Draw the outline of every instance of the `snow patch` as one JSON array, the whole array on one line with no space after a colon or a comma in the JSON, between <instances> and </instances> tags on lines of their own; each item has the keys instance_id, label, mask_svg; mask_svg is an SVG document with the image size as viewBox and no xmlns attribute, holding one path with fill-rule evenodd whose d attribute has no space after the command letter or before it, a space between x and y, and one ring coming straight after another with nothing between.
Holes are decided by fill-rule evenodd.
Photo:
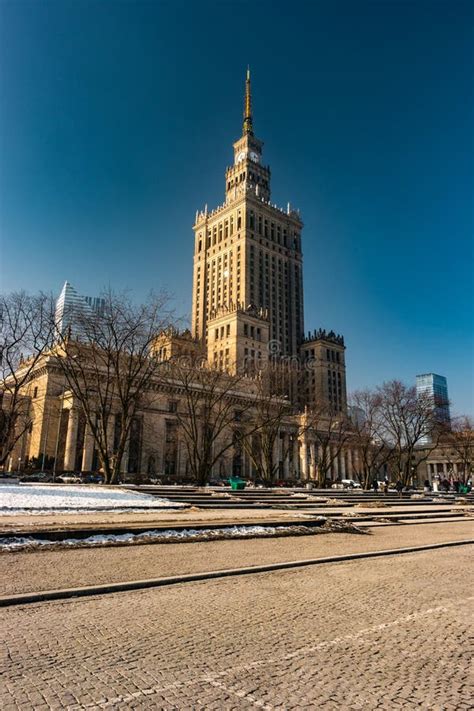
<instances>
[{"instance_id":1,"label":"snow patch","mask_svg":"<svg viewBox=\"0 0 474 711\"><path fill-rule=\"evenodd\" d=\"M68 486L44 485L28 485L15 484L0 486L0 515L24 513L30 514L72 512L76 513L111 510L115 512L131 510L143 510L169 508L183 508L185 505L147 494L126 490L116 490L102 486L88 486L72 485Z\"/></svg>"},{"instance_id":2,"label":"snow patch","mask_svg":"<svg viewBox=\"0 0 474 711\"><path fill-rule=\"evenodd\" d=\"M76 547L81 546L94 547L106 545L129 545L139 543L203 541L233 538L271 537L280 535L313 534L318 532L316 528L305 526L269 526L250 525L246 526L232 526L215 529L154 529L139 533L109 534L99 534L80 539L75 538L60 540L42 539L31 536L21 537L8 537L0 538L0 549L7 551L55 546L68 547Z\"/></svg>"}]
</instances>

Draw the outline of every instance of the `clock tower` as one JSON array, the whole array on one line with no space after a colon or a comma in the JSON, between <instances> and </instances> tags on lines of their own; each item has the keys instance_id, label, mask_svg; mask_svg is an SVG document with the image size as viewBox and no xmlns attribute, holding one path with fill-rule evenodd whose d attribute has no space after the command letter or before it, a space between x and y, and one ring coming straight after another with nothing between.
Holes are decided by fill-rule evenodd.
<instances>
[{"instance_id":1,"label":"clock tower","mask_svg":"<svg viewBox=\"0 0 474 711\"><path fill-rule=\"evenodd\" d=\"M265 361L269 354L287 356L297 355L304 334L301 237L302 223L298 212L289 208L282 209L270 202L270 168L264 165L262 159L263 142L254 136L253 125L250 73L247 69L244 105L242 135L233 145L235 162L226 169L225 203L212 210L205 209L196 213L193 288L192 334L204 347L209 361L227 368L238 366L242 359L255 359L256 367Z\"/></svg>"},{"instance_id":2,"label":"clock tower","mask_svg":"<svg viewBox=\"0 0 474 711\"><path fill-rule=\"evenodd\" d=\"M226 169L226 200L232 199L238 188L243 186L251 191L255 191L257 196L269 201L270 197L270 168L262 165L262 154L263 142L254 136L251 101L250 72L248 68L246 78L242 136L233 144L234 154L234 165Z\"/></svg>"}]
</instances>

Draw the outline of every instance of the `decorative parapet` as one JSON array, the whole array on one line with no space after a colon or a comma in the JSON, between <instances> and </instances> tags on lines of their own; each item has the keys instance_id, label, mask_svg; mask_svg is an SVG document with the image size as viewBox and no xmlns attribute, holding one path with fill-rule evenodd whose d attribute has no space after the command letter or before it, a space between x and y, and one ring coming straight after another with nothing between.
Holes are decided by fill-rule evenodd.
<instances>
[{"instance_id":1,"label":"decorative parapet","mask_svg":"<svg viewBox=\"0 0 474 711\"><path fill-rule=\"evenodd\" d=\"M269 321L269 314L268 309L257 307L252 304L245 307L243 303L231 302L229 304L225 304L218 307L211 312L209 316L209 322L215 319L232 314L242 314L265 321Z\"/></svg>"},{"instance_id":2,"label":"decorative parapet","mask_svg":"<svg viewBox=\"0 0 474 711\"><path fill-rule=\"evenodd\" d=\"M315 329L312 333L308 331L308 335L303 340L303 344L311 343L317 341L325 341L333 343L344 347L344 336L340 334L337 334L333 331L327 331L321 328L317 330Z\"/></svg>"},{"instance_id":3,"label":"decorative parapet","mask_svg":"<svg viewBox=\"0 0 474 711\"><path fill-rule=\"evenodd\" d=\"M281 213L301 222L299 209L292 209L288 202L286 210L259 195L260 190L258 184L249 186L245 182L237 186L230 191L225 202L209 212L206 204L204 210L196 211L195 224L196 229L202 222L205 222L208 218L213 217L221 212L230 205L234 201L248 194L252 194L262 203L271 207Z\"/></svg>"},{"instance_id":4,"label":"decorative parapet","mask_svg":"<svg viewBox=\"0 0 474 711\"><path fill-rule=\"evenodd\" d=\"M192 341L198 344L198 340L193 337L189 329L180 330L174 326L169 326L158 333L158 337L162 337L175 338Z\"/></svg>"}]
</instances>

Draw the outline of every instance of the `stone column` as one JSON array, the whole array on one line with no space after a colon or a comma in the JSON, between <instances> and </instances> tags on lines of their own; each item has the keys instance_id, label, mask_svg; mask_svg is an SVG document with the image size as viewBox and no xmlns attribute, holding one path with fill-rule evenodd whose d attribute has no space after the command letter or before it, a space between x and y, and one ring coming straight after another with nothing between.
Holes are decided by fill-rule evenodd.
<instances>
[{"instance_id":1,"label":"stone column","mask_svg":"<svg viewBox=\"0 0 474 711\"><path fill-rule=\"evenodd\" d=\"M315 443L311 442L309 446L310 450L310 479L314 480L316 477L316 462Z\"/></svg>"},{"instance_id":2,"label":"stone column","mask_svg":"<svg viewBox=\"0 0 474 711\"><path fill-rule=\"evenodd\" d=\"M360 473L359 470L359 462L358 451L354 450L352 454L353 472L353 477L356 478L355 475Z\"/></svg>"},{"instance_id":3,"label":"stone column","mask_svg":"<svg viewBox=\"0 0 474 711\"><path fill-rule=\"evenodd\" d=\"M305 440L304 439L301 443L301 450L300 454L301 462L301 467L300 472L301 470L301 476L303 479L307 479L307 445Z\"/></svg>"},{"instance_id":4,"label":"stone column","mask_svg":"<svg viewBox=\"0 0 474 711\"><path fill-rule=\"evenodd\" d=\"M333 454L331 454L333 462L332 471L332 478L336 480L339 476L338 456L334 453L334 448L331 450Z\"/></svg>"},{"instance_id":5,"label":"stone column","mask_svg":"<svg viewBox=\"0 0 474 711\"><path fill-rule=\"evenodd\" d=\"M340 468L341 478L346 478L346 465L345 456L346 456L344 451L343 450L340 454Z\"/></svg>"},{"instance_id":6,"label":"stone column","mask_svg":"<svg viewBox=\"0 0 474 711\"><path fill-rule=\"evenodd\" d=\"M64 462L64 471L74 471L75 467L78 426L78 413L76 409L70 407L69 412L65 447Z\"/></svg>"},{"instance_id":7,"label":"stone column","mask_svg":"<svg viewBox=\"0 0 474 711\"><path fill-rule=\"evenodd\" d=\"M348 449L346 455L346 474L347 478L355 478L353 477L352 456L352 450Z\"/></svg>"},{"instance_id":8,"label":"stone column","mask_svg":"<svg viewBox=\"0 0 474 711\"><path fill-rule=\"evenodd\" d=\"M274 467L272 475L274 471L275 480L280 479L280 471L279 467L280 457L281 441L279 433L277 433L277 436L274 442L273 449L273 467Z\"/></svg>"},{"instance_id":9,"label":"stone column","mask_svg":"<svg viewBox=\"0 0 474 711\"><path fill-rule=\"evenodd\" d=\"M289 444L290 442L288 433L285 433L284 438L282 441L283 446L283 450L284 464L283 463L284 472L283 470L284 479L289 479Z\"/></svg>"},{"instance_id":10,"label":"stone column","mask_svg":"<svg viewBox=\"0 0 474 711\"><path fill-rule=\"evenodd\" d=\"M94 446L94 439L89 425L86 423L86 427L84 439L84 443L82 460L81 471L86 472L91 471L93 458Z\"/></svg>"}]
</instances>

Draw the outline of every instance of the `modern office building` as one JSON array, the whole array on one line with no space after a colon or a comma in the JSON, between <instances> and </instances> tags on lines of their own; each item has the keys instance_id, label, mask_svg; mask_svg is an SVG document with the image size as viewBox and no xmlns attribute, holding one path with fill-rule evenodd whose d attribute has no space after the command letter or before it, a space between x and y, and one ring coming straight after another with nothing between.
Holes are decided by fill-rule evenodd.
<instances>
[{"instance_id":1,"label":"modern office building","mask_svg":"<svg viewBox=\"0 0 474 711\"><path fill-rule=\"evenodd\" d=\"M56 327L59 333L63 335L69 334L74 337L81 336L80 316L85 312L92 312L102 313L105 306L105 299L98 297L81 296L77 291L67 280L56 302L55 317Z\"/></svg>"},{"instance_id":2,"label":"modern office building","mask_svg":"<svg viewBox=\"0 0 474 711\"><path fill-rule=\"evenodd\" d=\"M443 376L431 372L426 374L421 374L416 376L416 387L418 396L428 396L432 401L434 405L436 419L441 423L446 424L450 424L450 411L448 394L447 379Z\"/></svg>"}]
</instances>

